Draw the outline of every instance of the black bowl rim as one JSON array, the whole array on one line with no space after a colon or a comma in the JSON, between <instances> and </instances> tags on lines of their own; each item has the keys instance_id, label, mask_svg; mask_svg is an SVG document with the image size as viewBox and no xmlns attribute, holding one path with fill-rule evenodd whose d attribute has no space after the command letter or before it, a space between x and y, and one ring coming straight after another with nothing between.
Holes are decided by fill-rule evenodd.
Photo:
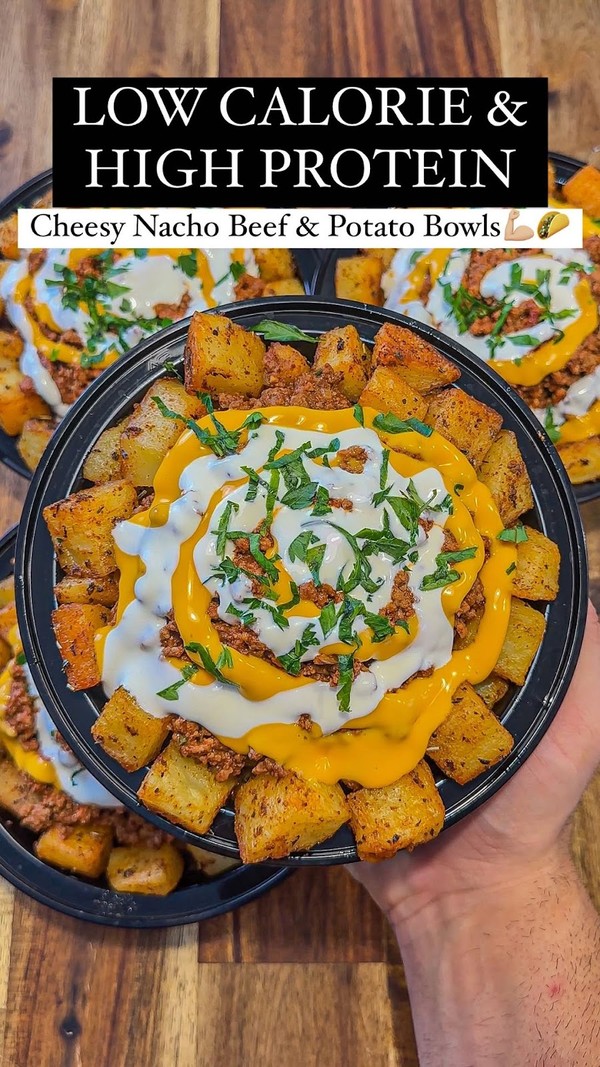
<instances>
[{"instance_id":1,"label":"black bowl rim","mask_svg":"<svg viewBox=\"0 0 600 1067\"><path fill-rule=\"evenodd\" d=\"M51 188L52 184L52 167L29 179L0 201L0 220L6 215L12 214L19 207ZM318 251L309 248L291 249L308 295L313 293L321 263L321 257ZM11 437L0 429L0 462L29 481L32 477L32 473L21 457L16 447L17 437Z\"/></svg>"},{"instance_id":2,"label":"black bowl rim","mask_svg":"<svg viewBox=\"0 0 600 1067\"><path fill-rule=\"evenodd\" d=\"M211 881L177 889L167 897L147 897L131 894L123 894L85 881L51 867L40 860L13 836L7 826L0 822L0 875L24 893L54 910L92 923L125 928L157 928L196 922L234 909L262 895L292 873L289 868L244 865L223 874ZM14 526L0 540L0 578L11 573L17 530Z\"/></svg>"},{"instance_id":3,"label":"black bowl rim","mask_svg":"<svg viewBox=\"0 0 600 1067\"><path fill-rule=\"evenodd\" d=\"M320 301L315 298L289 297L238 302L214 310L244 323L257 322L267 314L285 320L296 315L303 318L303 329L321 332L324 318L337 324L344 318L364 328L390 321L409 327L455 361L471 378L471 388L480 388L525 436L521 443L537 457L552 490L552 509L537 510L541 527L547 530L549 517L559 523L566 544L560 548L570 567L560 587L568 622L561 615L560 647L549 657L547 645L559 628L548 626L542 647L533 666L553 671L551 680L542 688L542 698L535 697L533 667L525 686L514 694L507 714L516 716L526 695L531 710L511 755L468 787L465 795L445 778L440 784L444 795L461 794L456 802L447 806L445 827L470 813L507 781L538 743L560 706L577 661L585 626L587 594L587 564L582 523L566 473L546 434L516 393L471 353L425 325L389 311L350 301ZM57 659L57 651L46 604L36 612L31 601L43 584L31 582L33 558L37 566L44 553L50 574L54 565L52 545L41 516L42 506L50 501L47 479L66 462L71 464L68 483L52 489L52 499L67 494L74 483L72 438L94 419L82 417L105 397L118 395L115 379L120 379L123 396L132 397L160 373L170 344L185 337L186 323L179 323L144 342L142 356L126 356L106 372L79 399L59 427L36 472L27 495L17 541L17 606L22 639L34 681L53 719L84 765L129 808L191 843L228 855L239 855L232 828L221 837L227 817L222 812L207 835L196 835L173 825L142 806L121 767L101 755L99 748L79 733L63 703L84 697L68 691L62 670L53 675L46 662L44 648ZM329 865L357 860L354 840L344 847L326 842L307 853L278 861L283 866ZM112 404L109 415L99 416L94 434L81 450L82 455L103 428L116 418ZM46 628L40 643L35 617L43 617ZM543 479L534 479L534 498L538 501ZM136 374L143 360L147 371L142 382ZM560 600L546 607L546 614L558 609ZM79 704L84 719L91 702L88 696L86 706Z\"/></svg>"},{"instance_id":4,"label":"black bowl rim","mask_svg":"<svg viewBox=\"0 0 600 1067\"><path fill-rule=\"evenodd\" d=\"M338 258L348 255L356 254L359 249L333 249L324 251L319 268L314 279L314 295L321 299L336 299L334 290L333 273L334 265ZM556 176L559 185L563 185L576 171L582 168L585 164L571 156L549 151L548 156L557 168ZM574 492L578 505L600 498L600 478L595 481L574 486Z\"/></svg>"}]
</instances>

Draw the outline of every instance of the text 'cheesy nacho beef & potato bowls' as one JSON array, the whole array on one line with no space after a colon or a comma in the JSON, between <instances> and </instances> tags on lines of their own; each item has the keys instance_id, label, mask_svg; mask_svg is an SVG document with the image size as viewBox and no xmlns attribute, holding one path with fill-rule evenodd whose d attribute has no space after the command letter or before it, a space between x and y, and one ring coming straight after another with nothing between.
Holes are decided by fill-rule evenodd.
<instances>
[{"instance_id":1,"label":"text 'cheesy nacho beef & potato bowls'","mask_svg":"<svg viewBox=\"0 0 600 1067\"><path fill-rule=\"evenodd\" d=\"M19 620L36 685L79 758L125 803L176 834L232 855L251 861L329 863L362 857L376 860L428 840L499 787L532 749L560 702L578 655L585 607L586 565L580 522L566 475L546 437L516 396L472 356L429 328L377 309L297 298L230 306L170 329L115 366L83 396L60 428L32 483L19 536ZM109 583L113 608L97 599ZM185 349L185 383L177 379Z\"/></svg>"},{"instance_id":2,"label":"text 'cheesy nacho beef & potato bowls'","mask_svg":"<svg viewBox=\"0 0 600 1067\"><path fill-rule=\"evenodd\" d=\"M549 203L584 209L584 249L545 249L543 238L538 249L469 250L465 249L366 249L331 256L320 274L317 290L320 295L333 295L382 305L407 314L437 328L469 349L518 391L557 446L581 502L600 494L600 170L557 156L549 164ZM543 217L557 221L561 212L554 210Z\"/></svg>"},{"instance_id":3,"label":"text 'cheesy nacho beef & potato bowls'","mask_svg":"<svg viewBox=\"0 0 600 1067\"><path fill-rule=\"evenodd\" d=\"M61 739L37 695L20 644L14 605L13 564L16 535L15 529L0 539L0 875L29 895L51 907L83 919L118 926L155 927L196 921L238 906L266 891L284 877L281 869L247 866L180 842L127 811L92 778Z\"/></svg>"},{"instance_id":4,"label":"text 'cheesy nacho beef & potato bowls'","mask_svg":"<svg viewBox=\"0 0 600 1067\"><path fill-rule=\"evenodd\" d=\"M178 248L18 250L16 208L27 205L45 207L51 200L51 171L24 185L0 205L0 458L29 477L58 422L82 391L108 366L143 339L189 314L233 300L272 295L298 295L310 291L317 258L311 250Z\"/></svg>"}]
</instances>

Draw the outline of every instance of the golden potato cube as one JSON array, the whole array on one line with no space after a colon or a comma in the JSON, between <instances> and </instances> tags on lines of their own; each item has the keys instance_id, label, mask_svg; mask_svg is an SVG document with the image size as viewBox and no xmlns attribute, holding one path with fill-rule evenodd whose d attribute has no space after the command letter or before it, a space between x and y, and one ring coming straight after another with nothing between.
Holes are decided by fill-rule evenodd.
<instances>
[{"instance_id":1,"label":"golden potato cube","mask_svg":"<svg viewBox=\"0 0 600 1067\"><path fill-rule=\"evenodd\" d=\"M14 601L11 601L0 608L0 635L6 639L7 639L11 630L17 623L16 605Z\"/></svg>"},{"instance_id":2,"label":"golden potato cube","mask_svg":"<svg viewBox=\"0 0 600 1067\"><path fill-rule=\"evenodd\" d=\"M118 577L114 574L103 577L78 578L66 576L55 586L54 591L58 604L99 604L109 607L113 607L118 598Z\"/></svg>"},{"instance_id":3,"label":"golden potato cube","mask_svg":"<svg viewBox=\"0 0 600 1067\"><path fill-rule=\"evenodd\" d=\"M142 846L114 847L110 853L106 869L106 876L110 888L118 892L160 896L166 896L175 889L183 874L184 862L181 852L174 844L167 842L157 848Z\"/></svg>"},{"instance_id":4,"label":"golden potato cube","mask_svg":"<svg viewBox=\"0 0 600 1067\"><path fill-rule=\"evenodd\" d=\"M8 642L2 637L0 637L0 672L3 671L6 666L12 657L12 649Z\"/></svg>"},{"instance_id":5,"label":"golden potato cube","mask_svg":"<svg viewBox=\"0 0 600 1067\"><path fill-rule=\"evenodd\" d=\"M355 837L358 854L361 860L376 862L390 858L402 849L411 849L436 837L443 827L445 810L430 769L425 761L421 761L413 770L391 785L379 788L362 788L348 795L347 801L350 812L350 825Z\"/></svg>"},{"instance_id":6,"label":"golden potato cube","mask_svg":"<svg viewBox=\"0 0 600 1067\"><path fill-rule=\"evenodd\" d=\"M509 623L504 643L494 671L503 678L518 685L523 685L534 657L542 641L546 624L544 616L533 608L514 597L511 603Z\"/></svg>"},{"instance_id":7,"label":"golden potato cube","mask_svg":"<svg viewBox=\"0 0 600 1067\"><path fill-rule=\"evenodd\" d=\"M296 269L291 250L284 248L269 249L263 248L252 249L258 269L260 278L267 282L293 278L296 276Z\"/></svg>"},{"instance_id":8,"label":"golden potato cube","mask_svg":"<svg viewBox=\"0 0 600 1067\"><path fill-rule=\"evenodd\" d=\"M92 735L95 741L101 745L105 752L129 771L138 770L156 757L160 751L169 733L169 717L161 718L150 715L142 709L134 697L120 686L108 700L92 728Z\"/></svg>"},{"instance_id":9,"label":"golden potato cube","mask_svg":"<svg viewBox=\"0 0 600 1067\"><path fill-rule=\"evenodd\" d=\"M68 827L58 825L52 826L39 837L34 845L34 850L38 858L52 866L57 867L78 875L94 879L104 874L107 865L112 844L113 834L111 827L98 824Z\"/></svg>"},{"instance_id":10,"label":"golden potato cube","mask_svg":"<svg viewBox=\"0 0 600 1067\"><path fill-rule=\"evenodd\" d=\"M502 429L481 462L479 473L479 480L489 488L505 527L513 526L518 518L534 506L530 477L520 451L516 437L512 431Z\"/></svg>"},{"instance_id":11,"label":"golden potato cube","mask_svg":"<svg viewBox=\"0 0 600 1067\"><path fill-rule=\"evenodd\" d=\"M270 296L305 295L305 289L303 284L299 278L286 278L284 279L279 279L268 282L265 286L264 291L264 296Z\"/></svg>"},{"instance_id":12,"label":"golden potato cube","mask_svg":"<svg viewBox=\"0 0 600 1067\"><path fill-rule=\"evenodd\" d=\"M494 410L457 387L452 387L430 395L426 421L464 453L476 469L478 468L502 426L502 417Z\"/></svg>"},{"instance_id":13,"label":"golden potato cube","mask_svg":"<svg viewBox=\"0 0 600 1067\"><path fill-rule=\"evenodd\" d=\"M383 293L381 287L381 280L383 272L383 262L378 256L362 256L341 257L337 260L335 272L335 286L336 296L341 299L349 299L379 306L383 305Z\"/></svg>"},{"instance_id":14,"label":"golden potato cube","mask_svg":"<svg viewBox=\"0 0 600 1067\"><path fill-rule=\"evenodd\" d=\"M99 604L62 604L52 612L52 622L55 635L64 663L69 686L75 691L90 688L100 683L100 675L95 650L95 636L98 630L108 623L109 611Z\"/></svg>"},{"instance_id":15,"label":"golden potato cube","mask_svg":"<svg viewBox=\"0 0 600 1067\"><path fill-rule=\"evenodd\" d=\"M18 224L16 212L5 219L0 220L0 252L5 258L16 260L19 258L18 238Z\"/></svg>"},{"instance_id":16,"label":"golden potato cube","mask_svg":"<svg viewBox=\"0 0 600 1067\"><path fill-rule=\"evenodd\" d=\"M10 758L6 758L2 755L0 759L0 808L4 809L17 818L22 814L27 779L17 768Z\"/></svg>"},{"instance_id":17,"label":"golden potato cube","mask_svg":"<svg viewBox=\"0 0 600 1067\"><path fill-rule=\"evenodd\" d=\"M380 259L383 264L384 270L387 270L391 263L396 253L397 249L393 248L371 248L369 249L360 249L360 254L367 256L374 256Z\"/></svg>"},{"instance_id":18,"label":"golden potato cube","mask_svg":"<svg viewBox=\"0 0 600 1067\"><path fill-rule=\"evenodd\" d=\"M219 876L229 870L239 866L239 860L234 858L217 854L200 847L192 845L186 845L185 847L194 868L202 872L205 877L212 878Z\"/></svg>"},{"instance_id":19,"label":"golden potato cube","mask_svg":"<svg viewBox=\"0 0 600 1067\"><path fill-rule=\"evenodd\" d=\"M23 350L23 341L17 332L6 329L0 329L0 357L3 361L6 359L11 361L17 363Z\"/></svg>"},{"instance_id":20,"label":"golden potato cube","mask_svg":"<svg viewBox=\"0 0 600 1067\"><path fill-rule=\"evenodd\" d=\"M224 316L196 312L192 317L185 349L185 387L191 393L205 390L230 394L239 393L248 396L258 396L264 385L264 367L265 345L257 334L248 331Z\"/></svg>"},{"instance_id":21,"label":"golden potato cube","mask_svg":"<svg viewBox=\"0 0 600 1067\"><path fill-rule=\"evenodd\" d=\"M425 418L427 411L427 402L423 396L412 388L397 371L394 367L381 365L375 368L359 398L360 404L364 407L370 406L384 412L391 412L403 419L414 417L420 420Z\"/></svg>"},{"instance_id":22,"label":"golden potato cube","mask_svg":"<svg viewBox=\"0 0 600 1067\"><path fill-rule=\"evenodd\" d=\"M463 683L457 690L452 700L452 708L450 714L431 736L427 753L445 775L460 784L466 784L508 755L514 744L512 737L488 708L486 704L469 683Z\"/></svg>"},{"instance_id":23,"label":"golden potato cube","mask_svg":"<svg viewBox=\"0 0 600 1067\"><path fill-rule=\"evenodd\" d=\"M277 387L295 382L298 377L309 372L309 364L305 357L291 345L274 342L269 345L265 355L265 384L269 387Z\"/></svg>"},{"instance_id":24,"label":"golden potato cube","mask_svg":"<svg viewBox=\"0 0 600 1067\"><path fill-rule=\"evenodd\" d=\"M391 323L385 323L376 334L374 343L373 360L376 366L392 367L398 376L402 377L411 388L420 393L428 393L453 383L461 376L457 366L441 354L430 344L406 327Z\"/></svg>"},{"instance_id":25,"label":"golden potato cube","mask_svg":"<svg viewBox=\"0 0 600 1067\"><path fill-rule=\"evenodd\" d=\"M34 392L24 392L22 387L25 377L14 362L7 358L0 360L0 427L8 436L16 436L21 432L26 422L31 419L41 419L50 417L50 410L44 401Z\"/></svg>"},{"instance_id":26,"label":"golden potato cube","mask_svg":"<svg viewBox=\"0 0 600 1067\"><path fill-rule=\"evenodd\" d=\"M8 604L15 599L14 580L14 575L10 575L0 580L0 608Z\"/></svg>"},{"instance_id":27,"label":"golden potato cube","mask_svg":"<svg viewBox=\"0 0 600 1067\"><path fill-rule=\"evenodd\" d=\"M600 435L578 442L569 443L563 446L559 446L559 454L571 482L576 485L586 483L600 478Z\"/></svg>"},{"instance_id":28,"label":"golden potato cube","mask_svg":"<svg viewBox=\"0 0 600 1067\"><path fill-rule=\"evenodd\" d=\"M296 851L304 851L329 838L348 820L349 814L345 796L340 786L303 779L291 773L279 778L269 774L254 775L238 787L235 798L235 830L242 860L246 863L283 858Z\"/></svg>"},{"instance_id":29,"label":"golden potato cube","mask_svg":"<svg viewBox=\"0 0 600 1067\"><path fill-rule=\"evenodd\" d=\"M125 424L120 435L121 465L122 476L136 486L151 486L159 466L167 453L173 446L185 428L183 421L166 417L161 412L154 398L158 398L169 410L177 412L184 420L205 414L205 407L200 399L187 393L182 383L177 378L163 378L153 384Z\"/></svg>"},{"instance_id":30,"label":"golden potato cube","mask_svg":"<svg viewBox=\"0 0 600 1067\"><path fill-rule=\"evenodd\" d=\"M570 206L582 208L585 213L593 218L600 218L600 171L593 166L587 165L575 173L565 184L562 188L563 197Z\"/></svg>"},{"instance_id":31,"label":"golden potato cube","mask_svg":"<svg viewBox=\"0 0 600 1067\"><path fill-rule=\"evenodd\" d=\"M201 834L208 831L218 811L227 798L235 783L235 778L218 781L213 770L193 759L183 756L177 743L172 740L155 761L143 781L138 791L139 798L147 807L182 827Z\"/></svg>"},{"instance_id":32,"label":"golden potato cube","mask_svg":"<svg viewBox=\"0 0 600 1067\"><path fill-rule=\"evenodd\" d=\"M35 470L55 430L55 425L53 421L48 419L28 419L24 424L20 437L17 443L17 450L30 471Z\"/></svg>"},{"instance_id":33,"label":"golden potato cube","mask_svg":"<svg viewBox=\"0 0 600 1067\"><path fill-rule=\"evenodd\" d=\"M83 477L87 480L97 484L118 480L122 478L121 461L121 432L129 419L125 419L115 425L110 427L103 431L86 457L83 468Z\"/></svg>"},{"instance_id":34,"label":"golden potato cube","mask_svg":"<svg viewBox=\"0 0 600 1067\"><path fill-rule=\"evenodd\" d=\"M527 540L517 544L517 568L513 575L513 595L522 599L551 601L557 597L559 583L560 553L557 545L537 530L525 526Z\"/></svg>"},{"instance_id":35,"label":"golden potato cube","mask_svg":"<svg viewBox=\"0 0 600 1067\"><path fill-rule=\"evenodd\" d=\"M508 691L509 687L509 683L492 672L488 677L481 682L476 684L474 688L477 693L488 707L492 708L501 701Z\"/></svg>"},{"instance_id":36,"label":"golden potato cube","mask_svg":"<svg viewBox=\"0 0 600 1067\"><path fill-rule=\"evenodd\" d=\"M357 401L367 382L371 359L370 352L362 341L356 328L352 324L335 328L321 335L316 348L314 363L315 370L321 370L327 363L334 371L343 373L343 379L339 386L340 390L352 404Z\"/></svg>"},{"instance_id":37,"label":"golden potato cube","mask_svg":"<svg viewBox=\"0 0 600 1067\"><path fill-rule=\"evenodd\" d=\"M125 481L113 481L77 492L63 500L47 506L43 513L61 567L68 575L81 576L105 576L114 572L116 565L112 529L116 523L131 516L137 504L137 494L133 485Z\"/></svg>"}]
</instances>

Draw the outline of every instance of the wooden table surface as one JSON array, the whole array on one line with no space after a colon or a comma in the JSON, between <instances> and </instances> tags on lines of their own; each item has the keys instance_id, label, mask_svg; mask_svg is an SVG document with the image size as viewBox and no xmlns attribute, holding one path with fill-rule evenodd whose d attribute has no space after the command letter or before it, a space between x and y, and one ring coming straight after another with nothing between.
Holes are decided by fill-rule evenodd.
<instances>
[{"instance_id":1,"label":"wooden table surface","mask_svg":"<svg viewBox=\"0 0 600 1067\"><path fill-rule=\"evenodd\" d=\"M110 931L59 916L0 883L0 1049L2 1067L237 1067L241 1064L294 1067L392 1067L417 1064L407 993L398 950L382 917L343 870L298 871L268 896L238 912L201 924L163 932ZM600 18L596 0L571 0L568 10L544 0L307 0L135 0L4 0L0 46L0 196L50 164L51 76L201 75L246 76L549 75L551 92L550 146L584 159L600 136L600 82L597 47ZM600 905L600 777L595 778L575 817L574 850L588 887ZM2 530L18 519L26 485L20 478L0 468L0 522ZM600 502L583 507L596 605L600 608Z\"/></svg>"}]
</instances>

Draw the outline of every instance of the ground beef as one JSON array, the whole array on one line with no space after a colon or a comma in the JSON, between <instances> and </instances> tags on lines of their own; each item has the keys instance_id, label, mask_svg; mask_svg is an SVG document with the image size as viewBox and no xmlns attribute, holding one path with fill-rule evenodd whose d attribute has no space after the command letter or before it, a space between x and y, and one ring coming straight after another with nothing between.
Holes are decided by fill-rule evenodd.
<instances>
[{"instance_id":1,"label":"ground beef","mask_svg":"<svg viewBox=\"0 0 600 1067\"><path fill-rule=\"evenodd\" d=\"M162 653L165 658L175 658L177 659L186 658L186 655L184 643L175 621L173 611L170 611L167 616L165 624L160 631L160 640L162 648Z\"/></svg>"},{"instance_id":2,"label":"ground beef","mask_svg":"<svg viewBox=\"0 0 600 1067\"><path fill-rule=\"evenodd\" d=\"M310 732L312 728L312 719L311 715L307 713L303 713L297 720L297 725L302 729L308 732Z\"/></svg>"},{"instance_id":3,"label":"ground beef","mask_svg":"<svg viewBox=\"0 0 600 1067\"><path fill-rule=\"evenodd\" d=\"M323 609L326 605L332 602L339 603L343 598L343 592L335 590L332 586L326 583L317 586L314 581L308 581L298 586L298 591L301 599L312 601L319 609Z\"/></svg>"},{"instance_id":4,"label":"ground beef","mask_svg":"<svg viewBox=\"0 0 600 1067\"><path fill-rule=\"evenodd\" d=\"M99 368L84 368L77 364L67 364L60 361L50 361L40 354L40 360L44 367L48 370L58 389L63 403L69 405L74 403L85 389L100 373Z\"/></svg>"},{"instance_id":5,"label":"ground beef","mask_svg":"<svg viewBox=\"0 0 600 1067\"><path fill-rule=\"evenodd\" d=\"M338 451L337 458L337 462L340 467L345 470L354 473L362 473L368 458L367 450L360 446L352 446Z\"/></svg>"},{"instance_id":6,"label":"ground beef","mask_svg":"<svg viewBox=\"0 0 600 1067\"><path fill-rule=\"evenodd\" d=\"M434 521L430 518L420 517L418 520L418 525L424 530L427 535L430 531L434 525Z\"/></svg>"},{"instance_id":7,"label":"ground beef","mask_svg":"<svg viewBox=\"0 0 600 1067\"><path fill-rule=\"evenodd\" d=\"M592 373L600 364L600 330L597 330L583 341L564 368L545 377L542 382L530 387L516 386L517 390L525 402L531 407L536 408L545 407L559 403L564 398L569 387L582 376Z\"/></svg>"},{"instance_id":8,"label":"ground beef","mask_svg":"<svg viewBox=\"0 0 600 1067\"><path fill-rule=\"evenodd\" d=\"M174 321L182 318L186 315L191 299L189 292L185 292L178 304L170 303L158 303L154 305L155 315L159 318L166 318Z\"/></svg>"},{"instance_id":9,"label":"ground beef","mask_svg":"<svg viewBox=\"0 0 600 1067\"><path fill-rule=\"evenodd\" d=\"M265 383L268 388L282 386L294 381L302 371L309 372L309 366L305 358L295 349L289 345L275 342L269 345L265 354L264 365Z\"/></svg>"},{"instance_id":10,"label":"ground beef","mask_svg":"<svg viewBox=\"0 0 600 1067\"><path fill-rule=\"evenodd\" d=\"M594 263L600 264L600 235L593 235L586 238L583 243L585 251L586 251Z\"/></svg>"},{"instance_id":11,"label":"ground beef","mask_svg":"<svg viewBox=\"0 0 600 1067\"><path fill-rule=\"evenodd\" d=\"M249 397L239 394L235 394L217 393L214 397L219 410L248 410L252 409L256 406L257 402L254 398Z\"/></svg>"},{"instance_id":12,"label":"ground beef","mask_svg":"<svg viewBox=\"0 0 600 1067\"><path fill-rule=\"evenodd\" d=\"M262 391L259 400L259 406L298 406L324 410L333 409L342 409L348 407L348 401L338 388L343 379L343 374L332 370L328 364L320 371L311 371L301 375L292 383L271 387Z\"/></svg>"},{"instance_id":13,"label":"ground beef","mask_svg":"<svg viewBox=\"0 0 600 1067\"><path fill-rule=\"evenodd\" d=\"M246 766L246 757L223 745L218 739L202 726L182 718L176 718L173 723L173 738L179 744L182 755L193 759L213 769L217 781L224 781L231 777L238 776Z\"/></svg>"},{"instance_id":14,"label":"ground beef","mask_svg":"<svg viewBox=\"0 0 600 1067\"><path fill-rule=\"evenodd\" d=\"M392 625L397 626L399 622L406 621L415 614L413 594L408 585L410 575L408 571L401 570L397 573L394 579L390 602L378 613L387 618Z\"/></svg>"},{"instance_id":15,"label":"ground beef","mask_svg":"<svg viewBox=\"0 0 600 1067\"><path fill-rule=\"evenodd\" d=\"M510 311L501 330L502 335L526 330L534 326L540 321L542 310L534 300L527 300ZM490 335L502 312L498 310L489 315L475 320L469 328L470 333L475 336Z\"/></svg>"},{"instance_id":16,"label":"ground beef","mask_svg":"<svg viewBox=\"0 0 600 1067\"><path fill-rule=\"evenodd\" d=\"M483 587L479 578L476 578L471 588L461 604L455 616L454 627L456 635L460 638L464 638L468 631L469 623L481 617L485 607L485 597Z\"/></svg>"},{"instance_id":17,"label":"ground beef","mask_svg":"<svg viewBox=\"0 0 600 1067\"><path fill-rule=\"evenodd\" d=\"M332 508L340 509L346 511L353 511L353 505L352 501L347 498L329 498L329 503Z\"/></svg>"},{"instance_id":18,"label":"ground beef","mask_svg":"<svg viewBox=\"0 0 600 1067\"><path fill-rule=\"evenodd\" d=\"M266 284L263 280L248 273L244 273L234 286L235 300L241 300L255 298L263 296Z\"/></svg>"},{"instance_id":19,"label":"ground beef","mask_svg":"<svg viewBox=\"0 0 600 1067\"><path fill-rule=\"evenodd\" d=\"M111 820L114 829L116 844L126 847L138 846L156 849L174 840L171 835L161 830L141 817L127 811L115 811Z\"/></svg>"},{"instance_id":20,"label":"ground beef","mask_svg":"<svg viewBox=\"0 0 600 1067\"><path fill-rule=\"evenodd\" d=\"M33 380L29 375L25 375L21 380L19 384L19 389L23 394L28 395L36 394L36 389Z\"/></svg>"},{"instance_id":21,"label":"ground beef","mask_svg":"<svg viewBox=\"0 0 600 1067\"><path fill-rule=\"evenodd\" d=\"M34 701L29 692L24 670L22 666L15 664L12 670L12 676L9 694L3 718L7 726L14 732L24 750L33 751L40 749L36 734L36 711Z\"/></svg>"},{"instance_id":22,"label":"ground beef","mask_svg":"<svg viewBox=\"0 0 600 1067\"><path fill-rule=\"evenodd\" d=\"M22 794L15 799L15 811L22 824L35 833L41 833L56 823L66 828L78 825L99 824L110 824L112 813L94 806L80 804L74 801L66 794L57 790L54 786L38 782L25 773L21 773L22 785Z\"/></svg>"},{"instance_id":23,"label":"ground beef","mask_svg":"<svg viewBox=\"0 0 600 1067\"><path fill-rule=\"evenodd\" d=\"M474 250L471 254L469 262L462 279L462 286L479 299L481 297L480 288L481 283L486 274L501 263L519 258L523 256L540 254L540 249L490 249L486 250Z\"/></svg>"},{"instance_id":24,"label":"ground beef","mask_svg":"<svg viewBox=\"0 0 600 1067\"><path fill-rule=\"evenodd\" d=\"M268 757L263 756L250 747L248 751L248 759L254 763L252 771L252 775L269 774L277 778L284 778L288 772L279 764L274 760Z\"/></svg>"},{"instance_id":25,"label":"ground beef","mask_svg":"<svg viewBox=\"0 0 600 1067\"><path fill-rule=\"evenodd\" d=\"M153 489L147 488L143 488L138 491L138 502L133 511L132 514L137 514L147 510L153 505L155 493Z\"/></svg>"},{"instance_id":26,"label":"ground beef","mask_svg":"<svg viewBox=\"0 0 600 1067\"><path fill-rule=\"evenodd\" d=\"M30 274L35 274L45 263L47 254L45 250L39 250L28 253L28 270Z\"/></svg>"},{"instance_id":27,"label":"ground beef","mask_svg":"<svg viewBox=\"0 0 600 1067\"><path fill-rule=\"evenodd\" d=\"M209 605L208 614L214 628L223 644L243 654L255 655L279 667L277 659L272 652L251 629L238 623L232 624L225 622L218 617L218 600L215 596Z\"/></svg>"},{"instance_id":28,"label":"ground beef","mask_svg":"<svg viewBox=\"0 0 600 1067\"><path fill-rule=\"evenodd\" d=\"M77 267L76 272L77 279L79 283L83 282L88 277L100 278L102 273L102 265L96 256L89 256L81 259Z\"/></svg>"},{"instance_id":29,"label":"ground beef","mask_svg":"<svg viewBox=\"0 0 600 1067\"><path fill-rule=\"evenodd\" d=\"M427 267L421 287L418 294L419 300L424 304L426 304L432 288L433 287L433 283L429 267Z\"/></svg>"}]
</instances>

